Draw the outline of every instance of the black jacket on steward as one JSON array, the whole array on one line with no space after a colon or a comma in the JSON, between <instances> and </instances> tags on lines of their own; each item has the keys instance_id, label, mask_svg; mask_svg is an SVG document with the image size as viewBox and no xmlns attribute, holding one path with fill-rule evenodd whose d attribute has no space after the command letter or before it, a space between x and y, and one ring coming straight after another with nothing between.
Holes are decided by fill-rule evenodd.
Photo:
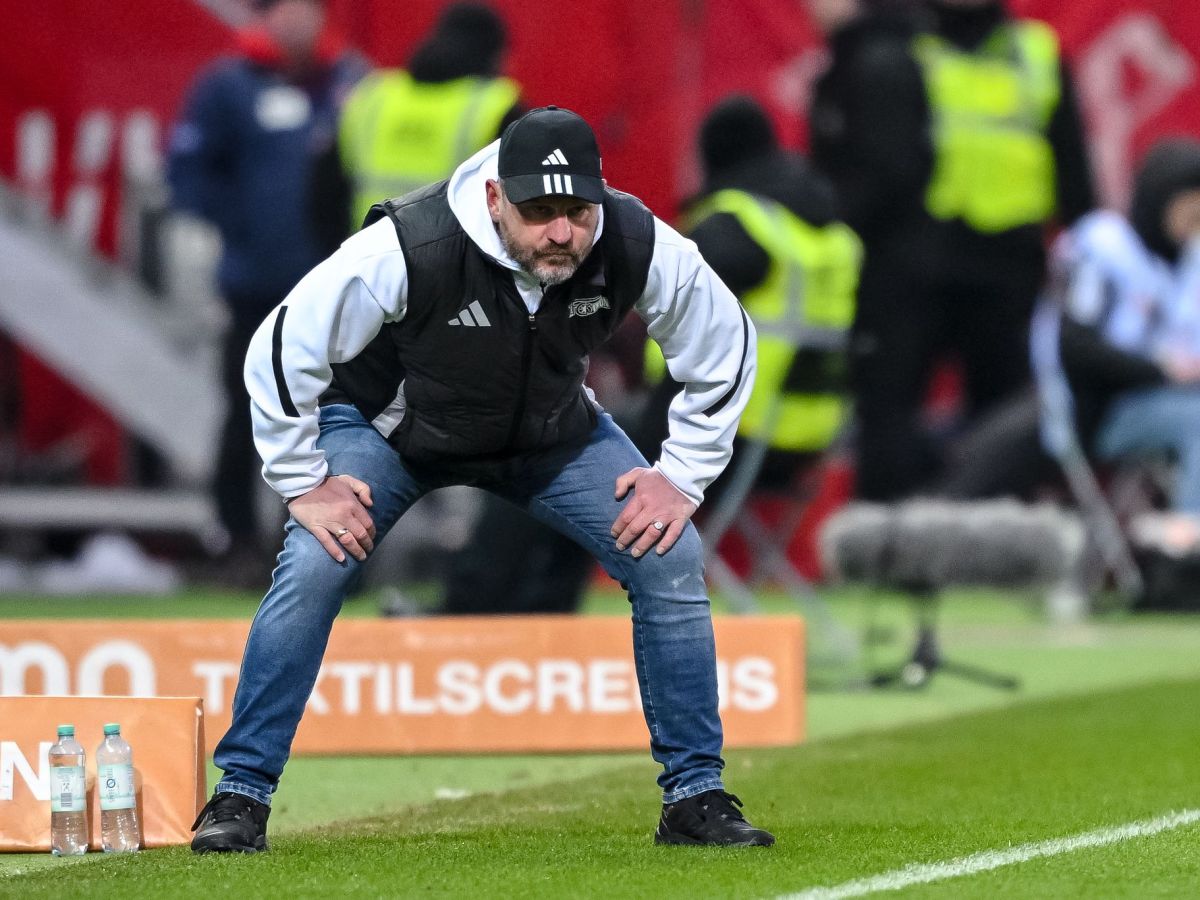
<instances>
[{"instance_id":1,"label":"black jacket on steward","mask_svg":"<svg viewBox=\"0 0 1200 900\"><path fill-rule=\"evenodd\" d=\"M923 76L910 51L917 24L909 17L882 13L864 14L833 34L830 39L831 64L815 85L810 114L811 155L815 166L833 181L839 201L838 215L869 244L904 236L927 217L924 211L924 193L932 171L933 153L929 135L930 116Z\"/></svg>"}]
</instances>

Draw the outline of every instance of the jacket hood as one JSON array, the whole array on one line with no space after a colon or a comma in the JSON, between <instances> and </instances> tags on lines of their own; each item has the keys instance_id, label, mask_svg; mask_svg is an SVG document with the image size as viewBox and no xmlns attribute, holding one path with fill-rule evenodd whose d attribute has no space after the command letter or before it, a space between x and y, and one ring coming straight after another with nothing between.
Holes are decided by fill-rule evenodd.
<instances>
[{"instance_id":1,"label":"jacket hood","mask_svg":"<svg viewBox=\"0 0 1200 900\"><path fill-rule=\"evenodd\" d=\"M486 182L498 178L498 158L500 141L497 139L461 164L450 177L447 190L448 203L457 220L468 236L482 251L502 266L515 272L528 275L506 251L488 210L486 199ZM593 247L602 234L604 222L603 211L601 206Z\"/></svg>"},{"instance_id":2,"label":"jacket hood","mask_svg":"<svg viewBox=\"0 0 1200 900\"><path fill-rule=\"evenodd\" d=\"M1164 219L1167 208L1174 196L1182 191L1200 188L1200 140L1179 137L1166 139L1155 144L1145 156L1135 176L1130 212L1130 221L1141 239L1152 252L1172 262L1177 259L1181 248L1166 234Z\"/></svg>"}]
</instances>

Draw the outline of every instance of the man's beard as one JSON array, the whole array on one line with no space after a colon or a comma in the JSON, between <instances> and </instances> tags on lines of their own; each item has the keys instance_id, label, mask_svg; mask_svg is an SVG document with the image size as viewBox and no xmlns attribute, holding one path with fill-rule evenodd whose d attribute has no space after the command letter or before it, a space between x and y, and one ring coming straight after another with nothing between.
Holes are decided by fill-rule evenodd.
<instances>
[{"instance_id":1,"label":"man's beard","mask_svg":"<svg viewBox=\"0 0 1200 900\"><path fill-rule=\"evenodd\" d=\"M550 250L537 250L518 246L501 220L497 223L499 236L508 255L520 265L522 269L534 276L544 285L557 285L569 280L581 265L586 254L577 254L569 248L556 246Z\"/></svg>"}]
</instances>

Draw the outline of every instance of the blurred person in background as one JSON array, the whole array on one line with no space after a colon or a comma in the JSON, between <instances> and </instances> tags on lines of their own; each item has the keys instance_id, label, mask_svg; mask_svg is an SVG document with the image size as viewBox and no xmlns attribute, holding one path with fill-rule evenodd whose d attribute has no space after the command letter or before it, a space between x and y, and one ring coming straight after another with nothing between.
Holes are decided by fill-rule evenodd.
<instances>
[{"instance_id":1,"label":"blurred person in background","mask_svg":"<svg viewBox=\"0 0 1200 900\"><path fill-rule=\"evenodd\" d=\"M913 456L922 452L915 423L919 393L908 406L893 405L892 389L882 384L893 366L899 378L922 383L928 361L916 355L927 352L914 335L925 327L930 314L919 309L926 292L923 282L929 268L929 219L923 197L933 168L929 105L923 76L911 50L920 23L912 4L894 0L805 0L811 19L826 36L830 56L827 68L814 85L808 125L813 164L834 183L839 216L861 237L864 251L852 345L852 381L858 426L857 481L859 494L876 500L893 493L894 470L914 472L921 468Z\"/></svg>"},{"instance_id":2,"label":"blurred person in background","mask_svg":"<svg viewBox=\"0 0 1200 900\"><path fill-rule=\"evenodd\" d=\"M928 91L935 159L923 206L932 219L926 258L930 275L919 303L928 316L919 320L929 333L914 335L918 353L928 355L915 367L875 372L871 391L889 387L906 408L914 409L927 385L930 360L947 351L955 355L964 375L967 447L983 438L992 446L993 480L973 485L974 491L995 494L1007 481L1007 493L1027 493L1049 469L1049 461L1034 439L1029 332L1033 309L1046 277L1046 245L1050 226L1070 226L1096 206L1083 124L1070 69L1053 28L1043 22L1012 18L1003 0L926 0L929 17L913 45ZM882 480L884 497L905 493L922 480L920 451L907 456L901 451L896 481ZM971 483L950 476L951 493ZM1008 460L997 460L997 449L1004 447Z\"/></svg>"},{"instance_id":3,"label":"blurred person in background","mask_svg":"<svg viewBox=\"0 0 1200 900\"><path fill-rule=\"evenodd\" d=\"M459 164L502 134L505 127L522 113L517 83L499 74L507 43L506 27L500 17L485 4L464 2L448 5L439 16L434 28L411 55L407 67L374 71L356 86L342 110L336 152L346 179L350 205L349 230L357 231L370 207L385 198L399 196L449 176Z\"/></svg>"},{"instance_id":4,"label":"blurred person in background","mask_svg":"<svg viewBox=\"0 0 1200 900\"><path fill-rule=\"evenodd\" d=\"M1133 523L1133 538L1143 545L1175 554L1200 554L1200 141L1180 138L1162 140L1146 154L1136 174L1129 218L1110 211L1097 211L1083 218L1055 244L1053 293L1061 309L1059 348L1063 368L1071 388L1079 431L1087 449L1103 460L1111 461L1141 454L1166 454L1176 464L1167 514L1150 514Z\"/></svg>"},{"instance_id":5,"label":"blurred person in background","mask_svg":"<svg viewBox=\"0 0 1200 900\"><path fill-rule=\"evenodd\" d=\"M775 838L747 822L723 784L715 650L700 540L690 519L730 457L732 439L754 381L755 331L736 300L689 243L631 196L606 188L595 134L581 116L547 106L528 112L448 179L373 209L365 227L303 279L253 337L245 368L267 483L287 501L291 516L278 568L249 633L233 705L233 721L213 756L224 775L196 823L195 852L265 851L269 806L317 675L333 621L371 551L416 499L435 488L466 482L499 494L586 546L629 591L639 686L663 798L656 843L768 846ZM605 342L630 310L636 310L664 351L671 374L685 386L671 405L669 435L653 468L583 386L589 350Z\"/></svg>"},{"instance_id":6,"label":"blurred person in background","mask_svg":"<svg viewBox=\"0 0 1200 900\"><path fill-rule=\"evenodd\" d=\"M223 348L222 382L228 402L213 486L218 515L231 540L219 571L221 577L240 584L259 583L277 546L259 534L255 503L258 461L252 438L248 398L241 372L253 331L308 270L338 245L324 242L323 205L311 192L314 163L335 141L338 110L349 90L368 71L365 59L347 48L327 24L325 4L319 0L257 0L255 24L237 36L237 51L212 63L196 80L170 139L168 174L174 208L213 223L223 242L217 282L230 316Z\"/></svg>"},{"instance_id":7,"label":"blurred person in background","mask_svg":"<svg viewBox=\"0 0 1200 900\"><path fill-rule=\"evenodd\" d=\"M808 124L813 166L831 180L836 191L839 215L860 237L880 263L867 259L867 266L878 267L913 255L921 236L925 189L932 171L933 153L929 138L930 120L924 79L911 51L920 19L904 0L805 0L811 19L828 39L829 63L814 85Z\"/></svg>"},{"instance_id":8,"label":"blurred person in background","mask_svg":"<svg viewBox=\"0 0 1200 900\"><path fill-rule=\"evenodd\" d=\"M920 423L920 410L934 366L949 353L963 366L967 424L1029 384L1028 331L1034 301L1045 274L1045 225L1056 220L1068 226L1095 206L1083 128L1069 70L1054 32L1044 23L1010 18L1002 0L928 0L910 51L923 80L934 163L912 231L894 239L901 255L864 232L867 257L854 344L855 393L859 426L859 494L867 499L888 500L908 495L937 472L938 458ZM925 155L925 141L915 139L914 154ZM889 252L910 262L886 265ZM892 116L876 129L885 132Z\"/></svg>"},{"instance_id":9,"label":"blurred person in background","mask_svg":"<svg viewBox=\"0 0 1200 900\"><path fill-rule=\"evenodd\" d=\"M833 186L798 154L783 150L766 111L750 96L734 95L718 103L705 117L698 140L703 177L702 191L686 205L686 231L710 266L741 301L759 333L756 384L739 424L733 463L709 491L709 501L721 491L751 440L768 448L757 476L758 487L785 488L800 465L827 449L841 431L849 414L846 343L853 316L862 250L858 237L839 219ZM661 442L663 413L680 387L668 377L656 388L645 417L643 444ZM663 357L656 344L647 342L647 374L655 380L663 376Z\"/></svg>"}]
</instances>

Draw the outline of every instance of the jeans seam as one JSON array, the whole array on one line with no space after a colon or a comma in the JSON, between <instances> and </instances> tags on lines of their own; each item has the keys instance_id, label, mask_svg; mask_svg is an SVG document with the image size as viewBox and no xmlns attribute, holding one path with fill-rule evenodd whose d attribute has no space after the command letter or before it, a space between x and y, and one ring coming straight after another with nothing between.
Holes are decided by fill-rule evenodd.
<instances>
[{"instance_id":1,"label":"jeans seam","mask_svg":"<svg viewBox=\"0 0 1200 900\"><path fill-rule=\"evenodd\" d=\"M643 624L635 619L633 623L635 635L634 645L636 665L640 682L645 686L644 716L653 742L658 744L660 736L657 717L655 712L650 679L645 660L644 642L642 638ZM670 766L664 765L664 769L668 769L668 774L674 774L669 771Z\"/></svg>"}]
</instances>

